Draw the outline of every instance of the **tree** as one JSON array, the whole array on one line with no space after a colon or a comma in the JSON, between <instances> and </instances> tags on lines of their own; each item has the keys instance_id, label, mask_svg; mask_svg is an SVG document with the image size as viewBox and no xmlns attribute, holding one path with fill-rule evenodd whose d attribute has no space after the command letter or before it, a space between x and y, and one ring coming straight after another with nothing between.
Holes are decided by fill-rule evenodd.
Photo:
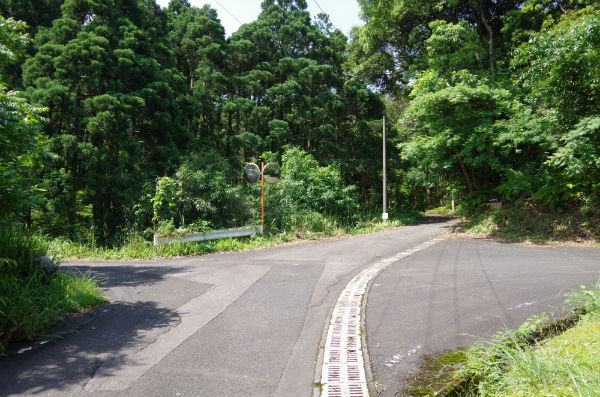
<instances>
[{"instance_id":1,"label":"tree","mask_svg":"<svg viewBox=\"0 0 600 397\"><path fill-rule=\"evenodd\" d=\"M0 130L1 134L0 145L0 225L17 221L23 221L27 216L29 211L36 201L38 190L38 181L34 179L35 171L40 165L40 158L45 148L45 139L38 125L38 121L40 110L30 105L20 92L7 90L4 81L0 80ZM23 53L24 46L28 43L28 37L25 33L26 24L0 16L0 64L3 70L9 62L15 62L18 55Z\"/></svg>"},{"instance_id":2,"label":"tree","mask_svg":"<svg viewBox=\"0 0 600 397\"><path fill-rule=\"evenodd\" d=\"M6 17L10 17L25 22L30 30L34 33L38 27L51 27L52 21L60 17L61 13L61 6L64 0L0 0L0 13Z\"/></svg>"},{"instance_id":3,"label":"tree","mask_svg":"<svg viewBox=\"0 0 600 397\"><path fill-rule=\"evenodd\" d=\"M382 166L371 159L381 157L375 154L379 147L379 140L370 121L381 118L383 106L381 101L359 78L351 82L345 66L347 59L344 53L346 38L339 30L333 29L325 15L318 16L316 22L311 20L304 1L263 1L263 10L256 21L243 26L233 34L228 44L227 72L229 77L228 92L220 108L222 120L221 138L226 144L224 151L245 159L255 158L265 150L281 154L287 145L294 145L306 151L325 164L337 164L347 182L360 181L362 196L366 201L369 190L377 183L377 170Z\"/></svg>"},{"instance_id":4,"label":"tree","mask_svg":"<svg viewBox=\"0 0 600 397\"><path fill-rule=\"evenodd\" d=\"M566 13L556 24L531 35L530 40L519 47L512 62L517 83L523 87L525 99L533 106L544 112L554 114L558 145L545 163L556 173L556 177L546 183L542 191L546 200L554 203L563 202L572 197L578 197L584 201L590 198L595 204L600 202L598 191L600 184L600 140L598 140L600 107L600 86L598 82L598 71L600 67L600 14L592 8Z\"/></svg>"},{"instance_id":5,"label":"tree","mask_svg":"<svg viewBox=\"0 0 600 397\"><path fill-rule=\"evenodd\" d=\"M502 34L503 18L511 11L517 9L520 2L516 0L468 0L446 1L440 0L428 1L388 0L379 1L369 0L359 0L365 25L354 32L349 50L356 74L379 87L385 92L400 95L407 92L416 72L425 70L428 65L426 59L427 54L426 41L431 37L433 27L429 23L439 20L454 24L462 22L473 28L479 38L479 44L484 44L486 54L481 60L483 66L495 73L498 59L503 59L508 49L506 44L507 38Z\"/></svg>"},{"instance_id":6,"label":"tree","mask_svg":"<svg viewBox=\"0 0 600 397\"><path fill-rule=\"evenodd\" d=\"M482 58L485 51L480 44L479 37L473 28L471 28L465 20L455 24L444 21L437 20L430 23L431 35L426 41L427 61L429 69L447 75L459 70L480 70L484 69Z\"/></svg>"},{"instance_id":7,"label":"tree","mask_svg":"<svg viewBox=\"0 0 600 397\"><path fill-rule=\"evenodd\" d=\"M77 217L75 210L77 200L92 206L94 223L103 238L111 236L124 221L123 213L145 179L165 172L178 163L181 149L187 143L187 135L177 122L177 106L169 82L178 79L166 41L166 17L153 1L124 0L108 3L83 0L67 0L62 7L63 17L54 21L52 28L36 35L37 54L24 65L24 81L29 87L27 93L34 103L48 107L49 122L44 126L51 139L51 154L48 159L49 171L45 176L48 184L48 207L56 212L59 220L74 225Z\"/></svg>"},{"instance_id":8,"label":"tree","mask_svg":"<svg viewBox=\"0 0 600 397\"><path fill-rule=\"evenodd\" d=\"M402 126L413 131L411 139L401 145L403 157L414 162L427 173L432 173L452 178L461 175L462 185L467 187L469 192L495 187L504 168L503 160L496 151L494 145L497 133L495 124L496 120L508 118L510 111L510 92L492 87L482 79L467 72L455 72L450 79L443 78L434 72L425 72L416 82L411 95L411 102L405 113Z\"/></svg>"},{"instance_id":9,"label":"tree","mask_svg":"<svg viewBox=\"0 0 600 397\"><path fill-rule=\"evenodd\" d=\"M540 12L546 13L543 22L536 25L538 19L531 20L531 30L519 30L515 18L517 12L511 12L512 19L506 30L514 33L513 46L526 34L528 40L516 48L508 70L482 67L482 47L473 28L464 22L433 21L429 25L431 33L424 43L425 51L421 57L427 62L427 70L415 74L407 106L399 127L406 140L400 144L402 155L414 168L411 177L430 187L448 184L454 188L464 186L469 193L498 193L510 198L533 197L547 204L557 205L575 197L597 197L594 190L597 186L596 147L597 115L600 108L596 81L599 57L597 53L600 21L597 11L592 7L569 11L565 3L556 2L542 7L542 2L529 1L521 12L524 19L531 4L537 4ZM556 17L555 10L559 8L564 15ZM509 57L500 62L508 66ZM533 31L539 25L540 31Z\"/></svg>"},{"instance_id":10,"label":"tree","mask_svg":"<svg viewBox=\"0 0 600 397\"><path fill-rule=\"evenodd\" d=\"M169 19L169 33L168 38L176 64L177 68L185 78L185 86L179 84L177 91L179 95L177 100L180 105L180 121L197 138L196 149L200 146L215 145L215 132L219 127L219 118L217 107L226 91L227 79L223 73L226 59L226 46L224 29L219 20L215 10L206 5L201 8L192 7L187 1L175 0L170 2L167 12Z\"/></svg>"},{"instance_id":11,"label":"tree","mask_svg":"<svg viewBox=\"0 0 600 397\"><path fill-rule=\"evenodd\" d=\"M532 35L529 41L516 49L511 65L516 73L517 84L523 87L523 92L528 102L537 107L557 109L571 123L584 116L596 114L600 111L600 85L598 81L598 71L600 67L600 16L597 11L589 9L579 13L574 12L567 15L556 25Z\"/></svg>"}]
</instances>

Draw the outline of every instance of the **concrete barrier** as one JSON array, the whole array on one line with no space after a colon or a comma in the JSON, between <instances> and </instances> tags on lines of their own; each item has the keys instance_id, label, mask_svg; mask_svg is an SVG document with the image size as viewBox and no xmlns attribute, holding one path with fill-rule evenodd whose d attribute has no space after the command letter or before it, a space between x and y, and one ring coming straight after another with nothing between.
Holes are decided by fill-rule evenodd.
<instances>
[{"instance_id":1,"label":"concrete barrier","mask_svg":"<svg viewBox=\"0 0 600 397\"><path fill-rule=\"evenodd\" d=\"M154 235L153 241L155 246L162 245L167 245L173 243L183 243L199 241L203 241L224 238L228 238L250 236L257 234L262 234L263 230L262 226L245 226L247 227L242 227L208 231L202 232L194 232L179 234L158 235Z\"/></svg>"}]
</instances>

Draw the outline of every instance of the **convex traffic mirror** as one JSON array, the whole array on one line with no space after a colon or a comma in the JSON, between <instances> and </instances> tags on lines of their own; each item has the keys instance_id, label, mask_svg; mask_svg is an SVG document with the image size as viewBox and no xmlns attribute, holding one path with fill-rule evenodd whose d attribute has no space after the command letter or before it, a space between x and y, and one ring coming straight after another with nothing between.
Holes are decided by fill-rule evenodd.
<instances>
[{"instance_id":1,"label":"convex traffic mirror","mask_svg":"<svg viewBox=\"0 0 600 397\"><path fill-rule=\"evenodd\" d=\"M248 163L244 168L244 179L249 183L256 183L260 178L261 174L260 169L257 165L253 163Z\"/></svg>"},{"instance_id":2,"label":"convex traffic mirror","mask_svg":"<svg viewBox=\"0 0 600 397\"><path fill-rule=\"evenodd\" d=\"M274 162L273 162L266 164L263 170L263 177L265 181L272 184L272 183L276 183L280 178L281 172L280 168L278 164Z\"/></svg>"},{"instance_id":3,"label":"convex traffic mirror","mask_svg":"<svg viewBox=\"0 0 600 397\"><path fill-rule=\"evenodd\" d=\"M271 183L276 183L280 178L281 174L281 170L279 164L272 162L265 165L261 174L260 168L256 164L252 163L248 163L244 168L244 179L249 183L255 183L259 181L262 176L266 182Z\"/></svg>"}]
</instances>

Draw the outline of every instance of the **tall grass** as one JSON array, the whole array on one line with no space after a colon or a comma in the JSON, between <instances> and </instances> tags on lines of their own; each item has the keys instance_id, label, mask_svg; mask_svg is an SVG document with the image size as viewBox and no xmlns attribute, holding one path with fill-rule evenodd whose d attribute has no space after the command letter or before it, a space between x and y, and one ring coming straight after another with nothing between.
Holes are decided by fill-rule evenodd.
<instances>
[{"instance_id":1,"label":"tall grass","mask_svg":"<svg viewBox=\"0 0 600 397\"><path fill-rule=\"evenodd\" d=\"M600 340L600 317L597 313L584 316L577 326L556 337L530 347L522 347L517 344L514 348L504 347L502 352L507 359L508 369L503 376L502 382L492 395L498 397L519 396L523 395L534 396L548 396L552 395L563 396L600 397L600 351L598 347Z\"/></svg>"},{"instance_id":2,"label":"tall grass","mask_svg":"<svg viewBox=\"0 0 600 397\"><path fill-rule=\"evenodd\" d=\"M40 267L33 264L33 257L47 253L47 246L25 229L4 229L0 234L0 253L1 257L0 278L0 352L6 350L8 342L34 339L39 331L49 328L69 312L85 310L102 302L106 299L101 295L95 280L87 275L62 274L58 272L50 275Z\"/></svg>"},{"instance_id":3,"label":"tall grass","mask_svg":"<svg viewBox=\"0 0 600 397\"><path fill-rule=\"evenodd\" d=\"M312 239L322 237L365 234L389 229L395 227L417 222L422 218L422 214L415 211L406 211L392 214L392 219L382 223L379 214L364 219L349 226L345 226L334 218L327 217L315 212L308 212L294 215L292 219L292 228L284 232L273 227L267 236L255 236L244 238L232 238L199 242L153 246L152 242L145 239L141 234L133 232L127 233L120 245L115 247L101 246L84 241L74 241L62 238L57 238L51 241L49 245L50 250L63 258L74 259L115 260L161 258L196 255L219 252L245 250L270 247L300 239Z\"/></svg>"},{"instance_id":4,"label":"tall grass","mask_svg":"<svg viewBox=\"0 0 600 397\"><path fill-rule=\"evenodd\" d=\"M21 227L12 228L6 227L0 227L0 274L18 274L22 276L27 276L34 270L33 261L34 257L47 254L48 249L47 243L44 240L33 235L25 228Z\"/></svg>"},{"instance_id":5,"label":"tall grass","mask_svg":"<svg viewBox=\"0 0 600 397\"><path fill-rule=\"evenodd\" d=\"M489 343L478 345L468 351L466 364L457 372L457 377L471 380L466 395L485 397L548 396L569 396L592 397L600 396L600 308L600 284L590 290L584 288L578 293L571 294L568 300L582 314L576 325L563 332L561 326L556 329L556 334L542 340L542 336L547 332L547 317L541 317L525 323L519 330L501 333ZM541 331L545 325L546 331Z\"/></svg>"}]
</instances>

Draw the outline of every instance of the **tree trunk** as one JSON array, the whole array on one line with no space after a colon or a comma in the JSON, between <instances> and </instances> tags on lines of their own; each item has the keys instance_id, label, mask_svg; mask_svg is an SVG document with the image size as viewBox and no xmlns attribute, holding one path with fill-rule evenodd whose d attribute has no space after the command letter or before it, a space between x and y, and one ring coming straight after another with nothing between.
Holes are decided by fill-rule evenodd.
<instances>
[{"instance_id":1,"label":"tree trunk","mask_svg":"<svg viewBox=\"0 0 600 397\"><path fill-rule=\"evenodd\" d=\"M484 69L483 63L481 59L481 58L477 52L475 52L475 57L479 65L480 69Z\"/></svg>"},{"instance_id":2,"label":"tree trunk","mask_svg":"<svg viewBox=\"0 0 600 397\"><path fill-rule=\"evenodd\" d=\"M465 165L462 161L463 160L458 159L459 164L463 173L463 175L467 184L470 193L472 193L474 190L473 185L469 176Z\"/></svg>"},{"instance_id":3,"label":"tree trunk","mask_svg":"<svg viewBox=\"0 0 600 397\"><path fill-rule=\"evenodd\" d=\"M471 182L473 186L474 189L476 189L478 185L478 180L476 176L474 167L470 167L471 173Z\"/></svg>"},{"instance_id":4,"label":"tree trunk","mask_svg":"<svg viewBox=\"0 0 600 397\"><path fill-rule=\"evenodd\" d=\"M495 73L495 65L493 55L493 31L486 18L484 14L483 2L479 0L479 6L480 16L483 24L488 33L488 49L489 65L492 73Z\"/></svg>"}]
</instances>

